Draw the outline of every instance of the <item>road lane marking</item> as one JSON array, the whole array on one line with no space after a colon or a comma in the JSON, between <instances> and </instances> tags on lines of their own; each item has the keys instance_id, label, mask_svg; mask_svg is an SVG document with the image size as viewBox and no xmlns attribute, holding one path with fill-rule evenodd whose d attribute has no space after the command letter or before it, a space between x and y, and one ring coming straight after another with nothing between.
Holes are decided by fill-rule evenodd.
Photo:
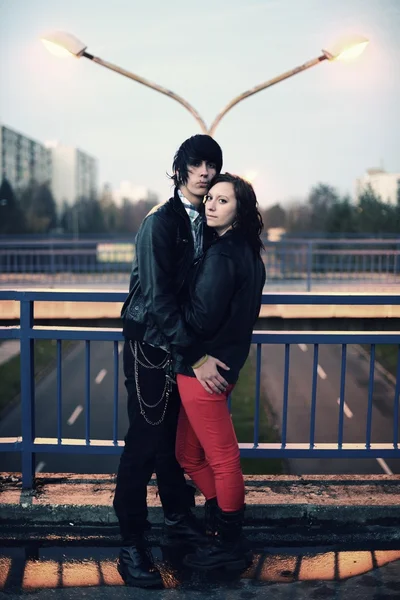
<instances>
[{"instance_id":1,"label":"road lane marking","mask_svg":"<svg viewBox=\"0 0 400 600\"><path fill-rule=\"evenodd\" d=\"M122 351L124 346L124 342L119 342L118 345L118 353L120 354Z\"/></svg>"},{"instance_id":2,"label":"road lane marking","mask_svg":"<svg viewBox=\"0 0 400 600\"><path fill-rule=\"evenodd\" d=\"M95 382L96 384L100 384L103 380L107 373L107 370L105 369L101 369L97 376L96 375Z\"/></svg>"},{"instance_id":3,"label":"road lane marking","mask_svg":"<svg viewBox=\"0 0 400 600\"><path fill-rule=\"evenodd\" d=\"M381 458L376 458L377 461L385 473L389 475L392 475L393 473L385 461Z\"/></svg>"},{"instance_id":4,"label":"road lane marking","mask_svg":"<svg viewBox=\"0 0 400 600\"><path fill-rule=\"evenodd\" d=\"M83 407L80 405L78 405L73 412L69 418L67 422L68 425L73 425L83 410Z\"/></svg>"},{"instance_id":5,"label":"road lane marking","mask_svg":"<svg viewBox=\"0 0 400 600\"><path fill-rule=\"evenodd\" d=\"M353 417L353 413L352 412L346 403L344 401L343 410L345 414L348 418L352 418ZM340 405L340 398L338 398L337 401L338 405Z\"/></svg>"},{"instance_id":6,"label":"road lane marking","mask_svg":"<svg viewBox=\"0 0 400 600\"><path fill-rule=\"evenodd\" d=\"M298 346L303 352L307 352L308 348L306 344L302 343L299 343Z\"/></svg>"},{"instance_id":7,"label":"road lane marking","mask_svg":"<svg viewBox=\"0 0 400 600\"><path fill-rule=\"evenodd\" d=\"M322 367L318 364L317 368L317 372L321 379L327 379L327 375Z\"/></svg>"},{"instance_id":8,"label":"road lane marking","mask_svg":"<svg viewBox=\"0 0 400 600\"><path fill-rule=\"evenodd\" d=\"M35 473L39 473L42 472L45 465L45 462L41 461L37 466L35 470Z\"/></svg>"}]
</instances>

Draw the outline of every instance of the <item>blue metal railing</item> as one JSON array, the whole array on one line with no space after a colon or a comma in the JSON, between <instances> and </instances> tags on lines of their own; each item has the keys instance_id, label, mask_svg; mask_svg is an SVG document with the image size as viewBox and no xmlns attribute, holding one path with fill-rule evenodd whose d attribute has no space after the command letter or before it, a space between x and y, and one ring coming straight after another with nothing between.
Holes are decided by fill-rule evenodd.
<instances>
[{"instance_id":1,"label":"blue metal railing","mask_svg":"<svg viewBox=\"0 0 400 600\"><path fill-rule=\"evenodd\" d=\"M333 458L400 458L398 439L400 381L400 333L396 331L377 332L319 331L254 331L252 340L256 347L256 377L254 403L254 432L252 441L240 444L241 456L247 457L312 458L318 457ZM20 339L21 351L21 436L0 439L0 452L19 452L22 456L23 487L31 487L34 475L35 454L39 452L82 454L119 454L124 443L118 439L118 374L119 368L118 345L123 339L120 329L43 327L34 326L34 302L124 302L125 293L111 292L92 292L0 291L0 309L2 301L15 301L20 303L20 326L0 328L0 339ZM85 437L81 439L64 439L62 428L62 365L61 340L79 340L85 342ZM363 443L344 443L343 439L345 396L346 356L348 344L371 344L365 439ZM338 432L336 443L317 443L315 439L318 357L320 344L341 344L341 361ZM290 352L292 344L311 344L313 349L310 430L308 442L292 443L287 442L288 404L288 390L290 366ZM259 426L262 361L262 344L283 344L285 349L282 409L281 443L259 443ZM92 341L106 341L113 342L114 381L113 386L113 439L97 440L91 437L91 410L90 385L91 345ZM57 340L56 364L57 374L57 430L52 438L40 438L36 437L35 413L34 340ZM394 344L398 346L397 373L393 403L393 423L391 439L385 443L373 443L371 437L375 352L375 344ZM298 305L400 305L400 294L373 295L319 294L293 294L263 294L263 304Z\"/></svg>"},{"instance_id":2,"label":"blue metal railing","mask_svg":"<svg viewBox=\"0 0 400 600\"><path fill-rule=\"evenodd\" d=\"M335 284L361 285L366 282L380 284L395 285L400 283L400 239L384 240L370 240L318 239L310 240L292 239L288 238L274 243L266 242L265 246L266 250L264 257L269 285L302 283L306 291L310 291L313 286Z\"/></svg>"},{"instance_id":3,"label":"blue metal railing","mask_svg":"<svg viewBox=\"0 0 400 600\"><path fill-rule=\"evenodd\" d=\"M338 284L361 287L364 283L392 285L400 284L400 236L390 239L320 239L284 238L277 242L265 241L265 251L263 255L267 277L267 285L270 289L293 288L309 291L316 286ZM0 283L12 284L21 282L54 283L66 283L83 281L87 283L116 282L127 283L135 250L132 238L110 239L56 239L43 240L27 239L10 240L0 239Z\"/></svg>"}]
</instances>

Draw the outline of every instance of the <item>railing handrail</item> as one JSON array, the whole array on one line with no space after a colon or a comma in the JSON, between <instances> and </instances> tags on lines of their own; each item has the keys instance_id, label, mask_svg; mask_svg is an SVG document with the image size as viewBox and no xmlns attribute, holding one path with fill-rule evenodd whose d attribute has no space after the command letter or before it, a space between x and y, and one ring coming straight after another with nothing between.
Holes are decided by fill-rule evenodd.
<instances>
[{"instance_id":1,"label":"railing handrail","mask_svg":"<svg viewBox=\"0 0 400 600\"><path fill-rule=\"evenodd\" d=\"M265 289L303 289L308 292L316 285L328 290L337 281L348 288L364 290L363 283L368 283L375 292L377 283L388 290L400 283L400 237L389 239L360 239L352 240L324 238L284 238L275 241L264 240L265 250L262 255L267 277ZM103 277L108 276L107 282L127 283L135 250L135 239L132 235L129 239L118 239L52 240L37 242L22 241L18 242L0 240L0 271L1 281L10 287L21 281L31 286L40 281L49 283L83 281L88 277L94 283L104 284Z\"/></svg>"},{"instance_id":2,"label":"railing handrail","mask_svg":"<svg viewBox=\"0 0 400 600\"><path fill-rule=\"evenodd\" d=\"M262 304L266 305L277 304L300 305L346 305L350 304L361 305L400 305L400 291L399 294L388 293L372 294L368 292L364 293L334 292L325 293L305 292L274 292L262 294ZM49 301L98 302L124 302L127 296L127 292L121 291L116 292L108 291L83 291L26 289L22 290L5 290L0 290L0 300L31 301Z\"/></svg>"}]
</instances>

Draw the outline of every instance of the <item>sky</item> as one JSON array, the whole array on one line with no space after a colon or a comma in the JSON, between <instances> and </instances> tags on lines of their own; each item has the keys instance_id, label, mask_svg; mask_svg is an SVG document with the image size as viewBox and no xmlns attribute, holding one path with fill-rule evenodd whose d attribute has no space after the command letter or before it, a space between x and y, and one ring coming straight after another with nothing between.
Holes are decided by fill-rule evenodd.
<instances>
[{"instance_id":1,"label":"sky","mask_svg":"<svg viewBox=\"0 0 400 600\"><path fill-rule=\"evenodd\" d=\"M194 106L209 126L225 104L248 89L316 57L339 38L352 33L365 35L370 41L363 55L351 62L324 62L241 102L224 117L214 135L224 151L224 170L252 178L261 207L303 199L319 181L336 187L341 194L354 194L354 181L368 168L383 166L388 172L400 172L400 0L203 0L197 3L186 0L112 0L0 0L0 122L38 141L54 140L81 148L98 159L100 184L109 183L114 190L126 180L157 193L161 201L170 197L171 185L166 174L171 172L172 157L182 141L201 130L191 114L172 99L83 58L60 59L47 52L39 37L50 30L68 31L86 43L88 52L174 91Z\"/></svg>"}]
</instances>

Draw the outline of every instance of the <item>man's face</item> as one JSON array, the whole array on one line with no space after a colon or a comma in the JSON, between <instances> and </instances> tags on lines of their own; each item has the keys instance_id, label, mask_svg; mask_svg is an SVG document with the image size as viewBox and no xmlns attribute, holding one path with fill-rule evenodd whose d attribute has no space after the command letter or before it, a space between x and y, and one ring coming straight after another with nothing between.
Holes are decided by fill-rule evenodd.
<instances>
[{"instance_id":1,"label":"man's face","mask_svg":"<svg viewBox=\"0 0 400 600\"><path fill-rule=\"evenodd\" d=\"M212 161L200 160L188 166L188 178L186 184L180 188L185 197L191 202L196 205L202 202L203 198L208 191L211 180L216 176L216 165Z\"/></svg>"}]
</instances>

